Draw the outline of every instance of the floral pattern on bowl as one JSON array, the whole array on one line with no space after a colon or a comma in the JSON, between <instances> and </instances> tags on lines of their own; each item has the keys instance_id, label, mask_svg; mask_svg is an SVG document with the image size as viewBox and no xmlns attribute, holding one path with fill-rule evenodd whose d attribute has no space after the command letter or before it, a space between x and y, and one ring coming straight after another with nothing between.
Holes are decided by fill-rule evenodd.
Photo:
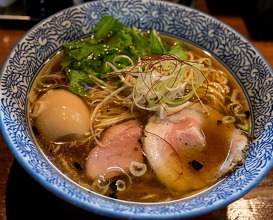
<instances>
[{"instance_id":1,"label":"floral pattern on bowl","mask_svg":"<svg viewBox=\"0 0 273 220\"><path fill-rule=\"evenodd\" d=\"M66 9L44 20L30 30L15 46L10 53L1 70L1 85L0 89L1 99L1 130L9 147L16 158L20 163L35 179L52 192L64 199L78 206L95 213L122 218L149 218L160 219L197 216L227 205L247 193L263 178L273 165L273 148L272 144L273 132L272 128L273 110L273 71L267 62L252 44L238 33L217 19L191 8L177 4L160 1L144 0L109 0L104 1L95 1ZM46 60L51 57L60 49L62 44L87 36L96 23L100 20L103 14L111 15L129 26L135 26L144 30L155 29L161 33L169 36L176 37L208 51L227 68L238 82L246 95L251 110L252 122L252 133L257 138L252 145L248 157L243 166L238 169L233 175L200 194L186 199L149 205L146 204L118 201L87 191L68 180L64 175L60 174L36 147L31 135L26 112L28 93L36 76Z\"/></svg>"}]
</instances>

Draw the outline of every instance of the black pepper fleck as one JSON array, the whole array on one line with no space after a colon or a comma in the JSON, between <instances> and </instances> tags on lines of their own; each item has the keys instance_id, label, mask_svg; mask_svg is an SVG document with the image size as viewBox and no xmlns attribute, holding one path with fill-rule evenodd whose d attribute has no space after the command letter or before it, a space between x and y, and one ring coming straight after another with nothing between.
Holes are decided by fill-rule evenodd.
<instances>
[{"instance_id":1,"label":"black pepper fleck","mask_svg":"<svg viewBox=\"0 0 273 220\"><path fill-rule=\"evenodd\" d=\"M78 171L82 171L83 169L79 163L75 162L73 164Z\"/></svg>"},{"instance_id":2,"label":"black pepper fleck","mask_svg":"<svg viewBox=\"0 0 273 220\"><path fill-rule=\"evenodd\" d=\"M200 171L198 170L202 169L203 165L197 161L196 160L192 160L194 161L189 162L189 165L193 167L195 170Z\"/></svg>"}]
</instances>

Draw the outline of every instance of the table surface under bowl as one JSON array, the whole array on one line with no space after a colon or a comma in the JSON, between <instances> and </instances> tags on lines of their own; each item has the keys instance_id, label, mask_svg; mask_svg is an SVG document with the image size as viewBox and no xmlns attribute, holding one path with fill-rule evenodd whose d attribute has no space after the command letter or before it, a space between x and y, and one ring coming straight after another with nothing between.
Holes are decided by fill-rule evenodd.
<instances>
[{"instance_id":1,"label":"table surface under bowl","mask_svg":"<svg viewBox=\"0 0 273 220\"><path fill-rule=\"evenodd\" d=\"M5 142L0 132L0 219L12 219L17 217L31 219L40 214L41 219L49 219L53 217L72 219L76 217L82 219L99 218L90 213L87 213L74 207L59 199L47 191L32 179L20 166L14 159ZM226 207L195 219L209 220L218 219L273 219L273 170L271 170L263 180L251 191L242 198L234 202ZM264 56L272 67L273 65L273 41L255 41L251 38L243 19L239 16L221 15L212 15L232 27L247 38ZM17 41L25 34L27 30L21 29L0 29L0 68L9 52ZM196 0L196 8L209 14L209 11L205 1L201 0ZM27 211L29 207L33 207L31 212ZM106 219L102 217L100 219Z\"/></svg>"}]
</instances>

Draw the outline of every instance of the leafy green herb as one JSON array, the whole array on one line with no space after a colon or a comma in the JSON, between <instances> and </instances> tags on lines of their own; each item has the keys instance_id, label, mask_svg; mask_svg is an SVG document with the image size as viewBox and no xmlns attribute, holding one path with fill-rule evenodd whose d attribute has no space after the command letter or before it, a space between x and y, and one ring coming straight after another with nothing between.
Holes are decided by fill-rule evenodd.
<instances>
[{"instance_id":1,"label":"leafy green herb","mask_svg":"<svg viewBox=\"0 0 273 220\"><path fill-rule=\"evenodd\" d=\"M90 94L85 91L85 85L88 86L90 86L93 82L88 76L85 72L77 70L72 70L74 69L65 68L66 74L70 82L69 86L69 90L75 93L87 96L90 95Z\"/></svg>"},{"instance_id":2,"label":"leafy green herb","mask_svg":"<svg viewBox=\"0 0 273 220\"><path fill-rule=\"evenodd\" d=\"M95 32L95 34L93 38L90 42L94 44L96 44L115 34L119 31L125 28L126 28L126 26L116 19L110 16L103 16L102 20L90 31Z\"/></svg>"},{"instance_id":3,"label":"leafy green herb","mask_svg":"<svg viewBox=\"0 0 273 220\"><path fill-rule=\"evenodd\" d=\"M149 51L152 53L157 54L161 54L169 50L170 48L167 46L166 42L162 41L162 40L159 36L155 30L152 30L149 38L149 46L150 44Z\"/></svg>"},{"instance_id":4,"label":"leafy green herb","mask_svg":"<svg viewBox=\"0 0 273 220\"><path fill-rule=\"evenodd\" d=\"M94 46L87 41L81 40L80 41L68 43L68 44L63 45L64 51L73 58L78 61L79 61L88 56L94 51Z\"/></svg>"},{"instance_id":5,"label":"leafy green herb","mask_svg":"<svg viewBox=\"0 0 273 220\"><path fill-rule=\"evenodd\" d=\"M169 52L169 54L176 55L179 59L184 60L186 60L188 57L184 50L182 45L180 44L178 44L172 48Z\"/></svg>"},{"instance_id":6,"label":"leafy green herb","mask_svg":"<svg viewBox=\"0 0 273 220\"><path fill-rule=\"evenodd\" d=\"M67 55L62 63L62 67L66 72L69 82L69 89L73 92L82 95L89 95L85 90L85 85L90 86L93 82L89 76L91 75L103 80L107 80L109 78L106 74L113 71L109 66L106 66L106 62L113 62L113 58L119 55L127 55L136 63L139 56L149 55L149 53L156 54L162 54L166 52L176 55L181 59L186 59L186 54L182 51L182 47L179 43L172 49L163 41L155 30L148 33L144 33L134 27L131 28L126 26L116 19L110 16L103 16L102 20L90 31L95 34L90 39L82 39L76 42L73 42L63 45L63 49ZM116 60L117 64L117 68L121 69L132 64L128 60L123 58Z\"/></svg>"},{"instance_id":7,"label":"leafy green herb","mask_svg":"<svg viewBox=\"0 0 273 220\"><path fill-rule=\"evenodd\" d=\"M72 65L74 61L74 59L70 56L66 56L63 60L61 64L63 70Z\"/></svg>"}]
</instances>

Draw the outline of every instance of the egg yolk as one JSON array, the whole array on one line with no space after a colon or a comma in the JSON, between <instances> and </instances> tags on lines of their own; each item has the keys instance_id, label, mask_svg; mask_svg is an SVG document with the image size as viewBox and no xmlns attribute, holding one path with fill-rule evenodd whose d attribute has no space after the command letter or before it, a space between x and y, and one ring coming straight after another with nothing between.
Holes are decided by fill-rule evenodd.
<instances>
[{"instance_id":1,"label":"egg yolk","mask_svg":"<svg viewBox=\"0 0 273 220\"><path fill-rule=\"evenodd\" d=\"M47 138L54 140L64 141L69 140L74 140L89 131L89 126L90 112L87 106L81 98L74 94L66 90L62 89L56 90L51 90L42 96L39 100L41 104L41 111L36 120L37 124L37 128L39 132Z\"/></svg>"}]
</instances>

